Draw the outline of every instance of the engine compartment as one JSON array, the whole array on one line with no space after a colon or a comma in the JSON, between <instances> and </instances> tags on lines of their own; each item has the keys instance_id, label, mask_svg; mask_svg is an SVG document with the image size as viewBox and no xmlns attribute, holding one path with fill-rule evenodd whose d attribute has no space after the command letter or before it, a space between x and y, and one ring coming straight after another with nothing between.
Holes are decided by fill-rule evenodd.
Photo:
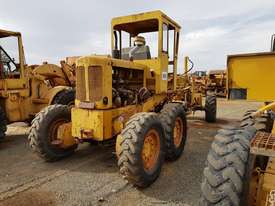
<instances>
[{"instance_id":1,"label":"engine compartment","mask_svg":"<svg viewBox=\"0 0 275 206\"><path fill-rule=\"evenodd\" d=\"M127 69L119 67L113 67L112 74L112 97L113 107L116 107L115 108L124 106L131 105L144 102L145 101L150 97L152 96L151 92L145 87L144 86L144 71L142 70L131 69Z\"/></svg>"}]
</instances>

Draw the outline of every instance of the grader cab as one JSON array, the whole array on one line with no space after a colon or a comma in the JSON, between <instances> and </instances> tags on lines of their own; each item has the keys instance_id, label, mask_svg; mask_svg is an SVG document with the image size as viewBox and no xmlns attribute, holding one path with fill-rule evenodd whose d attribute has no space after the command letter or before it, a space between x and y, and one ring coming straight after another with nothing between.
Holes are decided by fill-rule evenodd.
<instances>
[{"instance_id":1,"label":"grader cab","mask_svg":"<svg viewBox=\"0 0 275 206\"><path fill-rule=\"evenodd\" d=\"M78 143L85 142L102 142L110 140L116 140L116 152L120 173L130 182L139 187L145 187L153 183L160 173L164 158L171 160L177 160L183 152L187 134L186 109L184 102L179 99L175 100L177 85L177 67L179 36L180 26L174 21L160 11L154 11L140 14L114 18L112 22L112 56L88 56L79 58L77 62L76 75L76 94L75 105L70 112L67 106L56 105L48 107L34 119L29 137L30 144L34 151L47 161L54 161L70 154L76 149ZM172 79L168 79L168 73L171 73Z\"/></svg>"},{"instance_id":2,"label":"grader cab","mask_svg":"<svg viewBox=\"0 0 275 206\"><path fill-rule=\"evenodd\" d=\"M207 160L203 175L202 192L202 205L236 205L259 206L274 205L275 173L275 126L274 122L275 116L275 95L274 91L275 69L275 54L272 50L271 52L253 53L249 54L229 55L227 61L227 75L228 73L227 87L229 92L228 98L234 100L239 99L253 101L264 102L264 106L256 110L250 110L245 113L239 128L232 128L220 130L213 141Z\"/></svg>"},{"instance_id":3,"label":"grader cab","mask_svg":"<svg viewBox=\"0 0 275 206\"><path fill-rule=\"evenodd\" d=\"M8 31L4 30L0 30L0 123L1 121L0 130L0 139L4 137L7 123L22 121L29 121L38 112L47 105L55 103L68 104L74 102L74 91L70 88L74 86L74 72L72 67L62 61L61 63L61 67L51 64L44 63L43 65L35 65L27 66L25 62L24 52L21 34L17 32Z\"/></svg>"}]
</instances>

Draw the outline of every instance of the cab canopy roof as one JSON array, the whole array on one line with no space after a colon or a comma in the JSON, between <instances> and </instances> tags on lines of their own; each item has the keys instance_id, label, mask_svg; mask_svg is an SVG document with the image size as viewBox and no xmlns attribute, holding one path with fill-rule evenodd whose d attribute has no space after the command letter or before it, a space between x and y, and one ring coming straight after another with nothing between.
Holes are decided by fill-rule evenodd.
<instances>
[{"instance_id":1,"label":"cab canopy roof","mask_svg":"<svg viewBox=\"0 0 275 206\"><path fill-rule=\"evenodd\" d=\"M158 10L156 11L148 12L144 13L140 13L138 14L125 16L113 18L112 21L112 28L115 30L121 30L129 33L133 35L136 35L140 33L153 32L158 31L159 29L158 22L161 21L165 22L169 24L169 29L180 29L180 26L174 21L162 12Z\"/></svg>"},{"instance_id":2,"label":"cab canopy roof","mask_svg":"<svg viewBox=\"0 0 275 206\"><path fill-rule=\"evenodd\" d=\"M0 38L2 38L12 36L21 36L20 32L9 31L0 29Z\"/></svg>"}]
</instances>

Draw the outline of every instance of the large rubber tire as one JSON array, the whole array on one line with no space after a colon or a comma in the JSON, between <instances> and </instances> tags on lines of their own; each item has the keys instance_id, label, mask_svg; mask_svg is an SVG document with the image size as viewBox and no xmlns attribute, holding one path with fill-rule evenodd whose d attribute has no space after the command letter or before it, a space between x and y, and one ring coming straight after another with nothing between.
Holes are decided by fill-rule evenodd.
<instances>
[{"instance_id":1,"label":"large rubber tire","mask_svg":"<svg viewBox=\"0 0 275 206\"><path fill-rule=\"evenodd\" d=\"M216 95L208 93L206 96L205 103L205 120L208 122L212 123L216 122L217 105Z\"/></svg>"},{"instance_id":2,"label":"large rubber tire","mask_svg":"<svg viewBox=\"0 0 275 206\"><path fill-rule=\"evenodd\" d=\"M241 122L241 127L245 129L246 128L252 126L258 131L264 132L271 133L273 128L273 123L275 121L271 118L271 114L269 113L265 113L260 116L261 117L252 118L251 115L257 110L248 110L243 117L243 118ZM250 156L251 161L247 164L253 165L251 167L257 168L256 167L263 169L261 170L265 170L269 159L267 156L255 155L250 155L251 157ZM249 186L249 180L246 184L245 182L245 189L248 194ZM247 179L248 179L252 176L251 171L247 171ZM250 162L252 161L253 163Z\"/></svg>"},{"instance_id":3,"label":"large rubber tire","mask_svg":"<svg viewBox=\"0 0 275 206\"><path fill-rule=\"evenodd\" d=\"M71 106L74 105L75 95L75 89L71 88L67 88L69 89L62 90L61 92L57 93L57 94L54 98L52 104L59 104Z\"/></svg>"},{"instance_id":4,"label":"large rubber tire","mask_svg":"<svg viewBox=\"0 0 275 206\"><path fill-rule=\"evenodd\" d=\"M249 189L249 180L251 176L251 168L255 168L256 165L262 168L266 161L266 159L259 156L256 157L250 154L250 141L255 135L256 131L271 132L273 124L273 121L269 114L264 114L260 117L252 118L251 115L256 110L250 110L245 113L241 123L241 130L234 129L224 130L220 130L216 136L210 150L207 158L206 167L204 170L202 188L201 186L202 192L201 205L228 205L233 206L246 205L248 199L247 197Z\"/></svg>"},{"instance_id":5,"label":"large rubber tire","mask_svg":"<svg viewBox=\"0 0 275 206\"><path fill-rule=\"evenodd\" d=\"M272 131L273 125L273 120L270 115L269 113L262 114L261 116L256 118L252 118L251 115L257 110L248 110L244 115L241 122L241 127L244 128L251 126L253 126L258 130L256 131L270 132Z\"/></svg>"},{"instance_id":6,"label":"large rubber tire","mask_svg":"<svg viewBox=\"0 0 275 206\"><path fill-rule=\"evenodd\" d=\"M4 139L5 138L5 134L7 130L7 120L5 112L1 106L0 109L0 141Z\"/></svg>"},{"instance_id":7,"label":"large rubber tire","mask_svg":"<svg viewBox=\"0 0 275 206\"><path fill-rule=\"evenodd\" d=\"M165 158L170 161L174 161L178 159L181 155L184 150L185 145L187 136L187 122L186 117L185 110L182 104L176 103L169 103L165 105L164 106L159 115L165 132L165 143L166 149ZM179 126L180 124L182 128L181 133L181 138L179 142L175 142L174 133L175 131L174 129L176 125L176 120Z\"/></svg>"},{"instance_id":8,"label":"large rubber tire","mask_svg":"<svg viewBox=\"0 0 275 206\"><path fill-rule=\"evenodd\" d=\"M150 185L157 179L161 171L161 169L164 159L165 152L164 137L164 130L161 122L157 114L153 113L138 113L131 118L126 124L125 128L121 131L121 138L118 143L120 148L117 152L119 169L122 176L135 186L142 188L148 187ZM159 139L159 152L156 158L156 160L152 168L148 171L145 169L144 162L142 155L145 137L152 130L157 132Z\"/></svg>"},{"instance_id":9,"label":"large rubber tire","mask_svg":"<svg viewBox=\"0 0 275 206\"><path fill-rule=\"evenodd\" d=\"M243 186L249 157L250 141L253 137L256 131L255 127L248 127L244 130L232 129L225 130L221 129L215 137L210 150L207 157L206 166L203 172L203 179L201 187L202 194L201 196L200 205L205 205L209 206L218 205L239 206L243 205L241 201L243 192Z\"/></svg>"},{"instance_id":10,"label":"large rubber tire","mask_svg":"<svg viewBox=\"0 0 275 206\"><path fill-rule=\"evenodd\" d=\"M36 153L46 161L50 162L55 161L72 154L76 148L77 144L65 149L54 145L50 144L50 134L55 131L51 130L57 121L71 122L71 113L69 107L66 105L50 105L38 113L34 119L33 119L29 136L28 135L29 144L34 152Z\"/></svg>"}]
</instances>

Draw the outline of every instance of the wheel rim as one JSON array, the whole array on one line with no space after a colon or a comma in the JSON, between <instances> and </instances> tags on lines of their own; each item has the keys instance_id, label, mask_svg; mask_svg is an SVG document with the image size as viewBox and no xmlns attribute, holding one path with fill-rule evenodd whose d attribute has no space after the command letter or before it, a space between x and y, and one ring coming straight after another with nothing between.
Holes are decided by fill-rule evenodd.
<instances>
[{"instance_id":1,"label":"wheel rim","mask_svg":"<svg viewBox=\"0 0 275 206\"><path fill-rule=\"evenodd\" d=\"M183 137L183 122L181 118L179 117L177 117L175 123L174 132L173 130L174 141L174 145L177 147L179 147L181 144Z\"/></svg>"},{"instance_id":2,"label":"wheel rim","mask_svg":"<svg viewBox=\"0 0 275 206\"><path fill-rule=\"evenodd\" d=\"M149 172L152 171L156 164L157 163L160 152L160 137L158 133L155 129L152 129L148 131L144 139L144 142L142 150L142 156L143 164L145 171Z\"/></svg>"},{"instance_id":3,"label":"wheel rim","mask_svg":"<svg viewBox=\"0 0 275 206\"><path fill-rule=\"evenodd\" d=\"M62 148L63 143L62 142L62 141L57 138L57 136L58 128L63 124L68 122L64 119L58 119L53 122L52 123L49 130L49 141L50 145L56 148Z\"/></svg>"}]
</instances>

